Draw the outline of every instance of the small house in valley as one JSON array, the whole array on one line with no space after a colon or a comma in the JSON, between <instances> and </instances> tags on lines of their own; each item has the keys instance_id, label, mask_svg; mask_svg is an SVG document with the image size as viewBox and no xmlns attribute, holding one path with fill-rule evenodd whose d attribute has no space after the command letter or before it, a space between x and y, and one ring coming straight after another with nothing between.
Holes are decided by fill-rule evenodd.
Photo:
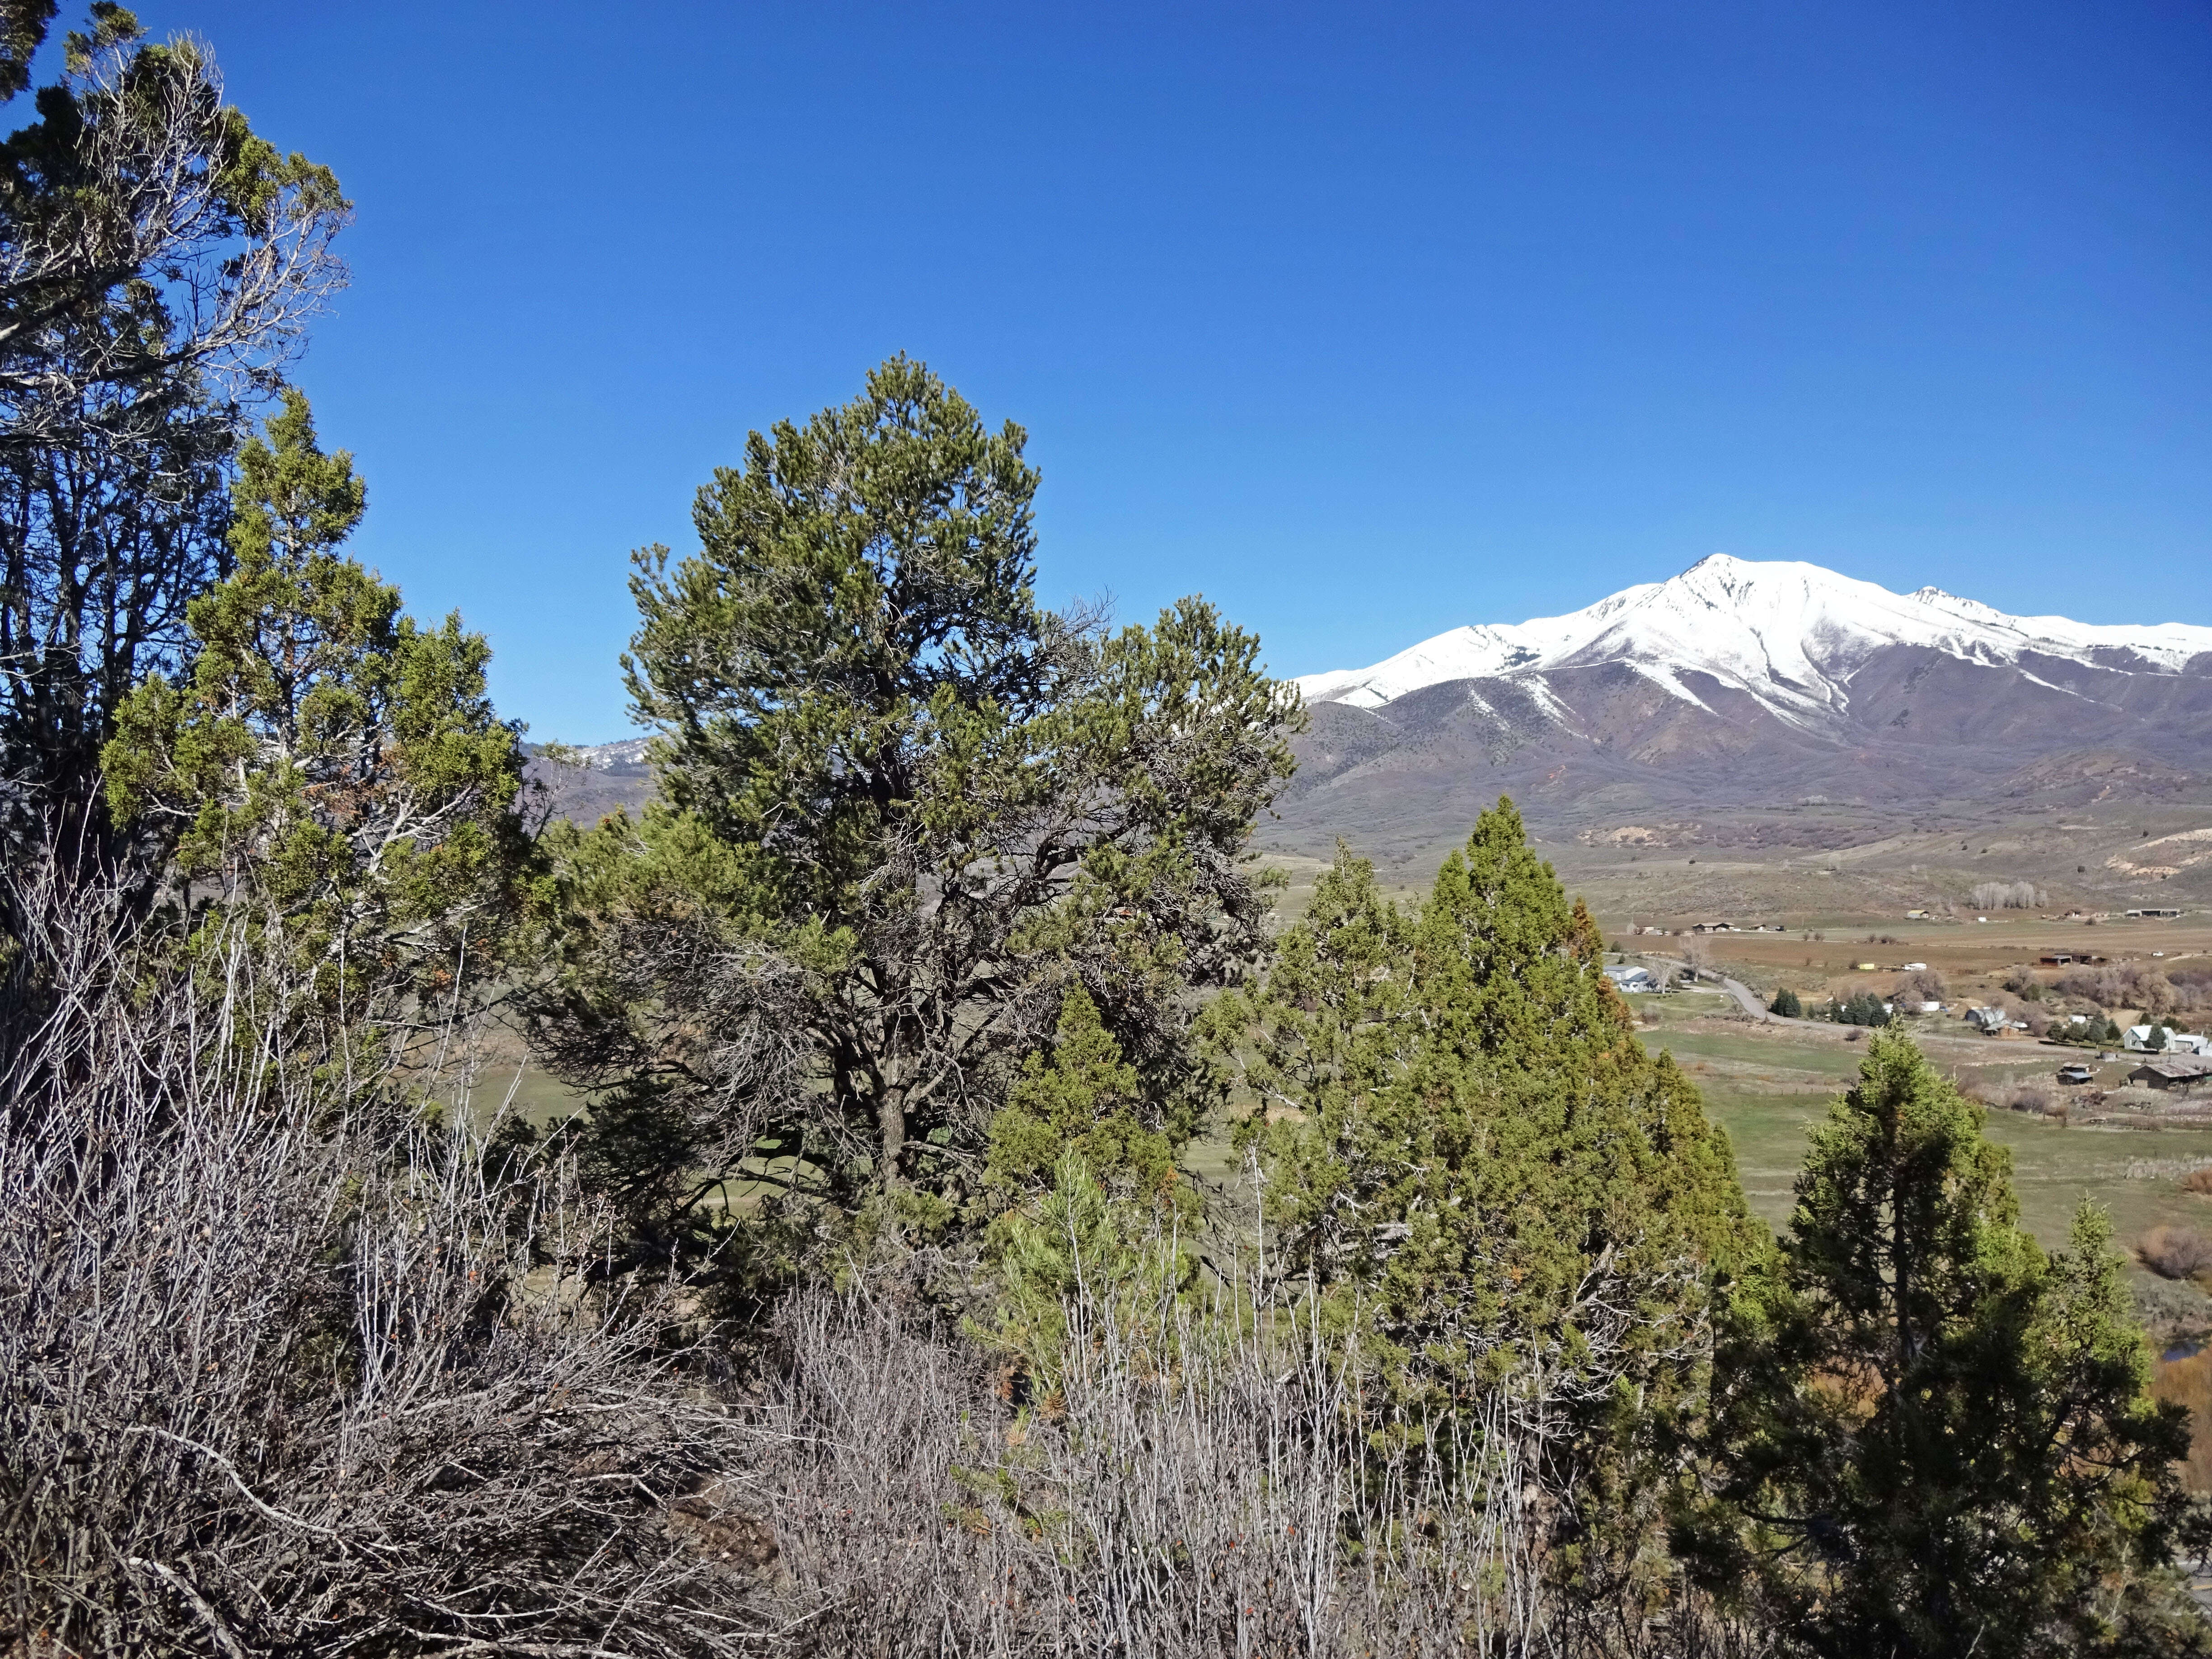
<instances>
[{"instance_id":1,"label":"small house in valley","mask_svg":"<svg viewBox=\"0 0 2212 1659\"><path fill-rule=\"evenodd\" d=\"M2178 1031L2149 1024L2130 1026L2123 1035L2123 1048L2130 1052L2161 1053L2181 1055L2202 1055L2212 1050L2212 1039L2202 1034ZM2162 1042L2154 1041L2154 1033L2164 1034Z\"/></svg>"}]
</instances>

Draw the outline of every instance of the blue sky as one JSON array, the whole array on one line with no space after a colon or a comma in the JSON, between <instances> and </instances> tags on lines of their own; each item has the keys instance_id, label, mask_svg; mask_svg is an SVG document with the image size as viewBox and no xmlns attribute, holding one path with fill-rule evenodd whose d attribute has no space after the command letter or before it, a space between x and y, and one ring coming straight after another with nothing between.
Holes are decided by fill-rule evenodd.
<instances>
[{"instance_id":1,"label":"blue sky","mask_svg":"<svg viewBox=\"0 0 2212 1659\"><path fill-rule=\"evenodd\" d=\"M329 441L356 452L372 502L357 547L426 614L456 607L493 639L500 703L540 737L599 741L627 728L615 661L631 626L625 554L653 540L687 548L691 495L751 428L851 397L871 364L901 349L927 360L995 421L1020 420L1042 471L1041 589L1051 601L1109 591L1128 619L1198 590L1260 633L1279 673L1364 664L1458 623L1559 613L1714 553L1814 560L1901 590L1931 582L2015 611L2212 623L2212 10L2200 3L1420 5L515 4L160 0L142 18L210 39L256 128L334 167L359 210L344 244L355 278L298 369Z\"/></svg>"}]
</instances>

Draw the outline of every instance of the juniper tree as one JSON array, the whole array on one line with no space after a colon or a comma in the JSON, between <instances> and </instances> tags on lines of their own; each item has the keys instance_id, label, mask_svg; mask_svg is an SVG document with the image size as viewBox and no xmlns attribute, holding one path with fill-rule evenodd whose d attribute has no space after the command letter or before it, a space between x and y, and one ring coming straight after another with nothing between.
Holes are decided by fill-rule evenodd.
<instances>
[{"instance_id":1,"label":"juniper tree","mask_svg":"<svg viewBox=\"0 0 2212 1659\"><path fill-rule=\"evenodd\" d=\"M506 953L526 859L516 805L521 763L516 728L497 719L485 690L489 647L453 616L428 627L402 613L400 593L339 550L364 512L365 493L347 453L321 451L305 397L288 391L280 413L242 450L230 538L234 570L188 607L194 667L180 682L151 675L124 702L103 757L108 800L117 823L145 824L171 848L169 908L181 939L210 924L228 939L243 925L317 986L320 1006L340 1024L402 1018L409 1008L443 1020L464 986L482 983Z\"/></svg>"},{"instance_id":2,"label":"juniper tree","mask_svg":"<svg viewBox=\"0 0 2212 1659\"><path fill-rule=\"evenodd\" d=\"M1724 1138L1705 1119L1695 1091L1669 1059L1645 1055L1624 1005L1601 973L1597 930L1531 849L1511 802L1501 800L1444 864L1419 916L1409 918L1376 896L1370 867L1341 850L1307 918L1286 933L1265 988L1220 1017L1250 1022L1251 1079L1265 1101L1292 1106L1297 1115L1245 1128L1270 1164L1273 1212L1302 1271L1359 1286L1404 1387L1421 1389L1422 1357L1451 1349L1456 1332L1512 1341L1557 1328L1593 1264L1638 1271L1689 1287L1708 1263L1734 1261L1751 1236Z\"/></svg>"},{"instance_id":3,"label":"juniper tree","mask_svg":"<svg viewBox=\"0 0 2212 1659\"><path fill-rule=\"evenodd\" d=\"M1681 1462L1676 1431L1695 1419L1704 1383L1711 1298L1756 1243L1723 1136L1706 1121L1696 1091L1668 1056L1647 1057L1601 964L1598 930L1530 848L1514 806L1502 799L1440 870L1428 902L1411 916L1379 898L1370 867L1341 850L1308 916L1287 932L1265 986L1222 1009L1218 1037L1237 1043L1269 1120L1256 1111L1242 1133L1262 1165L1279 1259L1310 1285L1360 1347L1376 1443L1431 1445L1453 1456L1516 1457L1544 1496L1553 1568L1580 1585L1570 1600L1595 1621L1644 1618L1663 1491Z\"/></svg>"},{"instance_id":4,"label":"juniper tree","mask_svg":"<svg viewBox=\"0 0 2212 1659\"><path fill-rule=\"evenodd\" d=\"M2153 1403L2148 1357L2103 1214L2085 1204L2065 1252L2047 1255L2021 1225L2007 1152L1984 1138L1980 1113L1900 1034L1875 1036L1856 1085L1830 1110L1798 1178L1794 1218L1774 1256L1739 1281L1717 1363L1713 1498L1685 1522L1680 1537L1717 1589L1767 1606L1794 1652L1914 1656L2202 1650L2195 1613L2166 1620L2178 1604L2165 1571L2183 1534L2186 1506L2176 1469L2189 1437L2179 1408Z\"/></svg>"},{"instance_id":5,"label":"juniper tree","mask_svg":"<svg viewBox=\"0 0 2212 1659\"><path fill-rule=\"evenodd\" d=\"M921 364L898 357L878 368L854 402L749 438L743 465L718 471L694 508L700 551L678 561L659 547L636 556L641 624L624 664L637 717L658 732L653 752L664 804L552 839L562 893L556 964L538 1006L540 1048L567 1077L601 1090L603 1108L651 1097L705 1176L772 1129L848 1206L874 1193L902 1215L940 1225L981 1187L991 1117L1079 985L1136 1079L1127 1109L1143 1132L1179 1144L1219 1099L1221 1081L1189 1037L1191 990L1231 981L1262 947L1264 902L1245 860L1249 828L1286 772L1297 700L1259 669L1256 641L1194 599L1121 631L1040 608L1034 593L1036 471L1016 425L995 431ZM732 1026L721 1014L773 1007L774 1020Z\"/></svg>"}]
</instances>

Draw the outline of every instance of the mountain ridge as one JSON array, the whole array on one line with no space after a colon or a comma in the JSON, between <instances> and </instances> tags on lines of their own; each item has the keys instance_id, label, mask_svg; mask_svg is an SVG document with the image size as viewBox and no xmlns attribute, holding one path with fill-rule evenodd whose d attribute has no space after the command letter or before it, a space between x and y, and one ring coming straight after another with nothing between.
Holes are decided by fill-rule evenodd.
<instances>
[{"instance_id":1,"label":"mountain ridge","mask_svg":"<svg viewBox=\"0 0 2212 1659\"><path fill-rule=\"evenodd\" d=\"M1466 625L1423 641L1371 667L1304 676L1294 681L1306 700L1377 708L1413 690L1455 680L1536 675L1555 669L1623 660L1647 672L1679 698L1698 701L1678 678L1683 668L1696 667L1751 690L1764 679L1766 702L1784 718L1818 713L1824 701L1813 687L1836 687L1855 670L1854 647L1923 644L1971 660L2015 661L2023 655L2049 655L2124 672L2180 672L2196 657L2212 653L2212 628L2174 623L2119 626L2079 623L2061 617L2017 617L1929 586L1905 596L1806 562L1753 562L1714 554L1665 582L1634 585L1578 611L1519 623ZM1693 628L1732 615L1736 625L1727 654L1689 636ZM1762 648L1764 675L1746 672L1745 633ZM1774 641L1784 641L1784 656L1778 662Z\"/></svg>"},{"instance_id":2,"label":"mountain ridge","mask_svg":"<svg viewBox=\"0 0 2212 1659\"><path fill-rule=\"evenodd\" d=\"M2212 763L2212 629L2174 623L2114 626L2015 616L1930 586L1904 595L1803 562L1751 562L1717 555L1662 582L1638 584L1563 617L1451 629L1369 667L1305 676L1296 681L1312 721L1267 839L1281 850L1321 854L1339 836L1389 857L1446 842L1501 792L1516 794L1535 823L1576 838L1652 813L1764 818L1778 843L1802 839L1779 822L1811 802L1874 817L2023 811L2022 800L2182 799L2203 793Z\"/></svg>"}]
</instances>

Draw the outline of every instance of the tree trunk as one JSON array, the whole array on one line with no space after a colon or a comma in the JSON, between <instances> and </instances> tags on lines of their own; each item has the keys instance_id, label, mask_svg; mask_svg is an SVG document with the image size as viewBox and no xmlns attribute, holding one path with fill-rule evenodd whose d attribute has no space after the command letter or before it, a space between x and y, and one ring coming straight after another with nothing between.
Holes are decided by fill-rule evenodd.
<instances>
[{"instance_id":1,"label":"tree trunk","mask_svg":"<svg viewBox=\"0 0 2212 1659\"><path fill-rule=\"evenodd\" d=\"M902 1164L907 1130L904 1086L885 1086L878 1097L878 1165L877 1175L879 1186L887 1193L901 1190L904 1184Z\"/></svg>"}]
</instances>

